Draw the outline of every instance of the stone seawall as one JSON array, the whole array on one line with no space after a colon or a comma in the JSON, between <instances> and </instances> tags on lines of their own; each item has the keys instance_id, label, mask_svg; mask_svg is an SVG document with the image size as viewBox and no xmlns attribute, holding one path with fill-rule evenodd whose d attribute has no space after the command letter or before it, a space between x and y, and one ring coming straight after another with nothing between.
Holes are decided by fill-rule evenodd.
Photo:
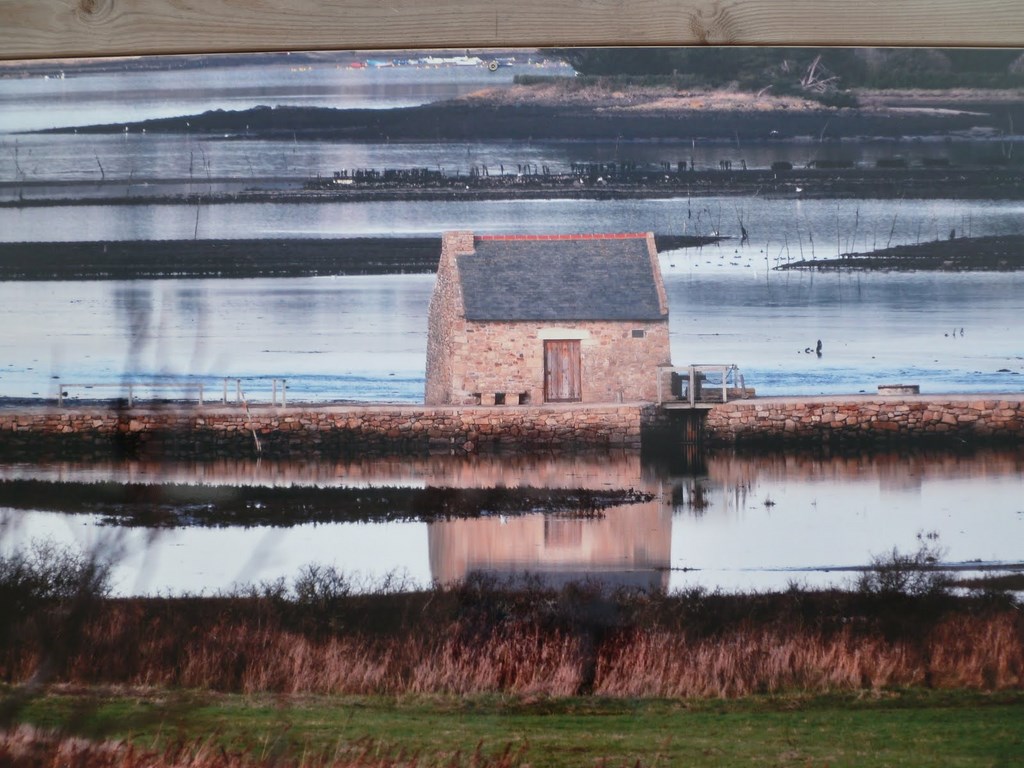
<instances>
[{"instance_id":1,"label":"stone seawall","mask_svg":"<svg viewBox=\"0 0 1024 768\"><path fill-rule=\"evenodd\" d=\"M640 403L577 407L561 405L522 407L339 406L335 405L249 408L214 406L176 406L125 409L42 406L0 409L0 455L67 455L80 453L182 457L201 455L334 455L358 452L455 450L468 452L501 448L541 448L640 447L642 414L651 408Z\"/></svg>"},{"instance_id":2,"label":"stone seawall","mask_svg":"<svg viewBox=\"0 0 1024 768\"><path fill-rule=\"evenodd\" d=\"M174 405L140 408L38 405L0 408L0 457L93 455L186 458L201 456L337 456L372 453L611 448L640 448L641 442L671 446L696 436L695 413L703 413L703 438L708 445L865 445L907 442L986 443L1024 443L1024 395L759 398L716 405L702 412L666 411L646 403L485 407L377 405L339 405L275 407L201 406Z\"/></svg>"},{"instance_id":3,"label":"stone seawall","mask_svg":"<svg viewBox=\"0 0 1024 768\"><path fill-rule=\"evenodd\" d=\"M709 444L745 445L791 443L816 444L857 444L919 442L977 443L982 442L1024 442L1024 395L952 395L945 396L872 397L868 396L789 398L766 398L736 401L712 407L707 413L704 425L704 437Z\"/></svg>"}]
</instances>

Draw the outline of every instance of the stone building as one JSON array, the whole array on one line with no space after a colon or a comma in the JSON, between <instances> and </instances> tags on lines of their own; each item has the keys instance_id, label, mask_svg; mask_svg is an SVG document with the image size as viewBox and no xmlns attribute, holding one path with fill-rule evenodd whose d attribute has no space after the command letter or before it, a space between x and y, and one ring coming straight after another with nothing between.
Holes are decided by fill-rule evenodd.
<instances>
[{"instance_id":1,"label":"stone building","mask_svg":"<svg viewBox=\"0 0 1024 768\"><path fill-rule=\"evenodd\" d=\"M657 367L670 364L668 309L653 234L544 235L474 236L471 231L445 232L437 278L430 304L427 352L425 400L427 405L509 405L554 402L616 402L657 400Z\"/></svg>"}]
</instances>

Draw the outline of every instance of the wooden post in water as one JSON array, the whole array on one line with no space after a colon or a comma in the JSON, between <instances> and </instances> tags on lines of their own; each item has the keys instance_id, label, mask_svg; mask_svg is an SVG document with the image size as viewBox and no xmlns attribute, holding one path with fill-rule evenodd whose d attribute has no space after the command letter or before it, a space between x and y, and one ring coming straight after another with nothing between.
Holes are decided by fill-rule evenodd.
<instances>
[{"instance_id":1,"label":"wooden post in water","mask_svg":"<svg viewBox=\"0 0 1024 768\"><path fill-rule=\"evenodd\" d=\"M703 444L703 430L705 410L695 408L694 409L684 410L679 412L681 416L680 433L681 443L685 446L694 446Z\"/></svg>"}]
</instances>

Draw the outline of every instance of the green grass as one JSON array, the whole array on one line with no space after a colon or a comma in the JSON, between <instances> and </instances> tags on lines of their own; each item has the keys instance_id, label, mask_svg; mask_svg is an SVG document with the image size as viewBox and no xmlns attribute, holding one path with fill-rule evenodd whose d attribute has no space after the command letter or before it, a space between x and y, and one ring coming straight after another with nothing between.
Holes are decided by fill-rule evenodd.
<instances>
[{"instance_id":1,"label":"green grass","mask_svg":"<svg viewBox=\"0 0 1024 768\"><path fill-rule=\"evenodd\" d=\"M510 744L524 765L543 766L643 765L648 766L1010 766L1024 764L1024 691L993 693L917 691L858 696L798 697L753 697L735 700L633 700L585 698L527 700L503 697L410 697L402 698L229 696L148 691L142 694L50 695L33 701L18 718L27 723L64 728L95 738L128 738L145 747L162 746L177 740L214 738L231 750L248 750L253 756L300 758L303 754L334 753L340 746L373 744L384 754L419 753L422 766L440 764L458 751L467 756L481 744L485 755L501 754Z\"/></svg>"}]
</instances>

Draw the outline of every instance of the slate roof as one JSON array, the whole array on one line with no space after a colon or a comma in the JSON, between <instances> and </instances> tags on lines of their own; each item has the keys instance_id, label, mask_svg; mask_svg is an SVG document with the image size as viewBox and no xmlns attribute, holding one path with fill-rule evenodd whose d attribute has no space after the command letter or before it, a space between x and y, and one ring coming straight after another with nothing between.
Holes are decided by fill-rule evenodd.
<instances>
[{"instance_id":1,"label":"slate roof","mask_svg":"<svg viewBox=\"0 0 1024 768\"><path fill-rule=\"evenodd\" d=\"M482 237L475 240L475 253L457 257L466 319L476 321L587 321L641 321L666 319L667 315L662 313L646 238L632 236L610 237L583 236L578 238L536 239L520 237Z\"/></svg>"}]
</instances>

